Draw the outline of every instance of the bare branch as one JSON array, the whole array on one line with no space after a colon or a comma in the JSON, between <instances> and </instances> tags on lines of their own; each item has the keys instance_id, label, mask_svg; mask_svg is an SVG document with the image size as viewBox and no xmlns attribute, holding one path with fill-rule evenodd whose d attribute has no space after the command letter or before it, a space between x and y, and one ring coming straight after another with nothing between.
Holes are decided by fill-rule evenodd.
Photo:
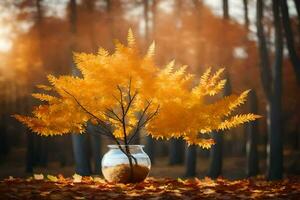
<instances>
[{"instance_id":1,"label":"bare branch","mask_svg":"<svg viewBox=\"0 0 300 200\"><path fill-rule=\"evenodd\" d=\"M148 123L152 118L153 120L153 116L154 118L159 112L159 110L160 106L158 105L156 110L154 110L156 111L149 115L148 116L141 126L142 127Z\"/></svg>"},{"instance_id":2,"label":"bare branch","mask_svg":"<svg viewBox=\"0 0 300 200\"><path fill-rule=\"evenodd\" d=\"M98 121L98 123L102 125L102 127L108 131L111 131L107 128L107 124L102 120L95 115L89 111L80 103L76 97L63 88L62 88L67 94L71 96L80 107L87 113L93 117Z\"/></svg>"},{"instance_id":3,"label":"bare branch","mask_svg":"<svg viewBox=\"0 0 300 200\"><path fill-rule=\"evenodd\" d=\"M113 109L106 108L106 110L114 116L116 117L116 120L120 122L121 124L122 122L122 121L120 117L115 113ZM112 118L112 117L111 116L111 118ZM114 119L114 118L113 117L113 119Z\"/></svg>"},{"instance_id":4,"label":"bare branch","mask_svg":"<svg viewBox=\"0 0 300 200\"><path fill-rule=\"evenodd\" d=\"M142 124L138 124L138 127L137 125L136 130L131 138L130 137L129 143L134 139L139 131L152 119L158 114L159 110L159 105L156 110L156 111L149 115L148 116Z\"/></svg>"},{"instance_id":5,"label":"bare branch","mask_svg":"<svg viewBox=\"0 0 300 200\"><path fill-rule=\"evenodd\" d=\"M130 107L134 101L134 100L138 93L136 90L134 94L131 99L131 96L130 95L129 100L129 101L124 113L125 117L126 116L130 108Z\"/></svg>"},{"instance_id":6,"label":"bare branch","mask_svg":"<svg viewBox=\"0 0 300 200\"><path fill-rule=\"evenodd\" d=\"M128 89L128 93L129 101L130 103L131 97L131 81L132 81L131 77L130 77Z\"/></svg>"},{"instance_id":7,"label":"bare branch","mask_svg":"<svg viewBox=\"0 0 300 200\"><path fill-rule=\"evenodd\" d=\"M118 91L119 89L120 97L120 101L119 101L122 111L124 117L124 111L123 98L123 94L122 90L118 84L117 86Z\"/></svg>"},{"instance_id":8,"label":"bare branch","mask_svg":"<svg viewBox=\"0 0 300 200\"><path fill-rule=\"evenodd\" d=\"M129 140L129 142L130 144L133 139L137 134L142 127L140 124L141 124L142 120L143 120L145 115L151 104L151 103L152 102L147 100L147 104L139 118L138 122L137 122L135 130L133 134Z\"/></svg>"},{"instance_id":9,"label":"bare branch","mask_svg":"<svg viewBox=\"0 0 300 200\"><path fill-rule=\"evenodd\" d=\"M120 100L114 95L112 95L113 98L120 104L121 104Z\"/></svg>"}]
</instances>

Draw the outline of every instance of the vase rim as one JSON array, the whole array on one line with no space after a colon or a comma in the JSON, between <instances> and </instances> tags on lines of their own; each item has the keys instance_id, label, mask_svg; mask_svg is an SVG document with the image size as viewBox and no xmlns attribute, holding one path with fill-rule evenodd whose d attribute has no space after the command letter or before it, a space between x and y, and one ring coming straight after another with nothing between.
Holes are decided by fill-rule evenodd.
<instances>
[{"instance_id":1,"label":"vase rim","mask_svg":"<svg viewBox=\"0 0 300 200\"><path fill-rule=\"evenodd\" d=\"M124 145L110 144L111 145L106 145L110 148L119 148L119 146L123 147L127 147L125 146L130 147L142 147L143 149L144 145Z\"/></svg>"}]
</instances>

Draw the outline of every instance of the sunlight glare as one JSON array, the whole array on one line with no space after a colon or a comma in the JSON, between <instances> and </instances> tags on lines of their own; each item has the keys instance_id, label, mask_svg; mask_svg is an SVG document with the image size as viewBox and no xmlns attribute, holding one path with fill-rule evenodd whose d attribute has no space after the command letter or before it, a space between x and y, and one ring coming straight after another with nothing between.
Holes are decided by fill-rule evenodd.
<instances>
[{"instance_id":1,"label":"sunlight glare","mask_svg":"<svg viewBox=\"0 0 300 200\"><path fill-rule=\"evenodd\" d=\"M0 52L8 52L12 47L12 42L9 40L5 38L0 38Z\"/></svg>"}]
</instances>

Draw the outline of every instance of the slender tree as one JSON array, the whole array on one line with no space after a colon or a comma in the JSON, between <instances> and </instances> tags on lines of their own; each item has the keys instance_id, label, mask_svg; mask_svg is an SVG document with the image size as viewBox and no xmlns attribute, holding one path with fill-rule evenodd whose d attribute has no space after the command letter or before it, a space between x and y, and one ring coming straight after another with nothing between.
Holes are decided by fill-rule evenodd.
<instances>
[{"instance_id":1,"label":"slender tree","mask_svg":"<svg viewBox=\"0 0 300 200\"><path fill-rule=\"evenodd\" d=\"M195 177L196 175L197 156L197 146L193 145L189 145L191 146L188 146L186 152L185 169L185 176L188 177Z\"/></svg>"},{"instance_id":2,"label":"slender tree","mask_svg":"<svg viewBox=\"0 0 300 200\"><path fill-rule=\"evenodd\" d=\"M34 164L35 165L47 166L48 154L48 143L49 141L39 136L29 133L30 134L26 134L27 138L27 151L26 155L27 159L26 160L26 171L28 172L32 172ZM43 22L44 14L42 6L42 0L36 0L34 5L36 10L35 23L36 28L37 32L37 36L39 44L40 60L41 58L42 65L46 65L43 61L44 56L43 37ZM33 105L37 102L32 102Z\"/></svg>"},{"instance_id":3,"label":"slender tree","mask_svg":"<svg viewBox=\"0 0 300 200\"><path fill-rule=\"evenodd\" d=\"M99 174L101 170L101 162L102 158L101 147L101 139L102 139L100 135L95 133L91 124L89 124L86 130L90 133L89 137L91 145L91 152L90 150L93 159L94 167L93 173L95 174ZM91 47L93 51L97 51L97 46L95 36L94 26L95 26L94 22L95 6L95 0L85 0L84 2L88 11L90 20L89 21L89 33L90 37Z\"/></svg>"},{"instance_id":4,"label":"slender tree","mask_svg":"<svg viewBox=\"0 0 300 200\"><path fill-rule=\"evenodd\" d=\"M7 84L5 83L1 83L1 89L2 95L0 101L1 108L0 113L1 114L0 117L1 118L0 125L0 156L4 157L8 152L9 147L8 147L7 128L7 114L6 114L8 106L7 96L8 94L6 90L7 86Z\"/></svg>"},{"instance_id":5,"label":"slender tree","mask_svg":"<svg viewBox=\"0 0 300 200\"><path fill-rule=\"evenodd\" d=\"M183 140L181 139L172 139L170 140L169 149L169 163L170 165L183 164L184 162L184 153L185 145Z\"/></svg>"},{"instance_id":6,"label":"slender tree","mask_svg":"<svg viewBox=\"0 0 300 200\"><path fill-rule=\"evenodd\" d=\"M86 140L87 140L87 135L85 134L72 134L72 136L73 152L75 161L76 169L75 168L76 172L77 173L81 175L89 175L91 174L91 170L90 163L88 156ZM70 48L71 52L75 49L76 44L77 24L77 5L76 0L70 0L69 7L70 27L71 37L71 44ZM73 64L72 67L72 72L75 76L79 74L77 70L75 68ZM70 57L70 61L72 57L72 55L71 54Z\"/></svg>"},{"instance_id":7,"label":"slender tree","mask_svg":"<svg viewBox=\"0 0 300 200\"><path fill-rule=\"evenodd\" d=\"M149 0L143 0L143 13L145 25L145 41L148 42L149 42Z\"/></svg>"},{"instance_id":8,"label":"slender tree","mask_svg":"<svg viewBox=\"0 0 300 200\"><path fill-rule=\"evenodd\" d=\"M294 69L299 86L300 84L300 60L298 55L297 54L295 47L294 35L291 26L290 17L287 2L287 0L280 0L281 4L282 20L283 28L285 33L285 37L290 59L294 67Z\"/></svg>"},{"instance_id":9,"label":"slender tree","mask_svg":"<svg viewBox=\"0 0 300 200\"><path fill-rule=\"evenodd\" d=\"M280 0L272 0L272 9L274 18L275 40L275 55L274 61L272 67L270 64L266 42L263 30L262 18L263 18L263 0L257 0L257 33L259 50L260 64L260 69L261 79L264 91L267 98L267 109L268 143L267 147L268 151L267 159L268 169L267 176L269 180L282 179L283 169L282 135L281 112L282 81L282 56L283 46L281 25L280 12Z\"/></svg>"},{"instance_id":10,"label":"slender tree","mask_svg":"<svg viewBox=\"0 0 300 200\"><path fill-rule=\"evenodd\" d=\"M169 164L172 165L179 164L183 164L184 160L184 150L185 148L184 141L180 138L172 139L171 139L169 143ZM175 9L176 21L175 20L176 26L176 32L174 33L176 38L180 38L181 28L181 22L182 24L181 17L182 0L177 0L175 5ZM177 42L174 47L174 57L177 58L179 54L178 49L179 51L179 48L177 44Z\"/></svg>"},{"instance_id":11,"label":"slender tree","mask_svg":"<svg viewBox=\"0 0 300 200\"><path fill-rule=\"evenodd\" d=\"M298 26L300 32L300 1L298 0L294 0L295 6L297 11L298 21Z\"/></svg>"},{"instance_id":12,"label":"slender tree","mask_svg":"<svg viewBox=\"0 0 300 200\"><path fill-rule=\"evenodd\" d=\"M225 19L229 19L229 9L228 0L222 0L223 15L224 20Z\"/></svg>"},{"instance_id":13,"label":"slender tree","mask_svg":"<svg viewBox=\"0 0 300 200\"><path fill-rule=\"evenodd\" d=\"M156 143L152 137L150 136L146 136L146 140L145 149L146 152L150 158L152 163L156 162L155 161L155 143ZM149 0L145 0L143 1L144 5L144 11L145 29L145 38L146 42L149 42L149 4ZM156 0L153 1L151 12L152 10L152 30L154 33L154 29L156 10Z\"/></svg>"},{"instance_id":14,"label":"slender tree","mask_svg":"<svg viewBox=\"0 0 300 200\"><path fill-rule=\"evenodd\" d=\"M221 132L213 132L212 134L215 141L215 145L213 145L210 151L210 164L208 174L208 176L214 179L220 176L222 172L223 160L223 133ZM231 85L228 73L227 72L226 77L227 81L225 86L223 95L225 96L229 96L231 93L232 92Z\"/></svg>"},{"instance_id":15,"label":"slender tree","mask_svg":"<svg viewBox=\"0 0 300 200\"><path fill-rule=\"evenodd\" d=\"M197 146L192 145L187 147L186 148L185 165L185 176L188 177L192 177L196 176L196 172L197 158ZM200 17L199 13L197 12L201 12L202 5L203 7L202 1L194 0L193 2L196 9L196 11L199 17Z\"/></svg>"},{"instance_id":16,"label":"slender tree","mask_svg":"<svg viewBox=\"0 0 300 200\"><path fill-rule=\"evenodd\" d=\"M247 170L246 172L248 177L255 176L257 175L259 171L258 154L257 149L258 129L258 123L256 120L255 122L251 122L245 126L247 137L246 149L247 159ZM252 90L249 94L248 107L251 113L252 112L257 113L258 111L258 107L257 96L255 90Z\"/></svg>"},{"instance_id":17,"label":"slender tree","mask_svg":"<svg viewBox=\"0 0 300 200\"><path fill-rule=\"evenodd\" d=\"M248 0L243 0L244 14L244 18L245 28L248 29L249 27L249 23L248 8Z\"/></svg>"}]
</instances>

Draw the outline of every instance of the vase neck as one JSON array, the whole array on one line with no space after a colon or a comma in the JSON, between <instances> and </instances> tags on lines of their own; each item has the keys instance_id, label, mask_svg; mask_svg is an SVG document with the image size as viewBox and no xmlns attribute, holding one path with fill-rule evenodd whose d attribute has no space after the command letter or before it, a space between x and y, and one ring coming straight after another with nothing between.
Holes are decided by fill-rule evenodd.
<instances>
[{"instance_id":1,"label":"vase neck","mask_svg":"<svg viewBox=\"0 0 300 200\"><path fill-rule=\"evenodd\" d=\"M112 150L120 150L120 146L122 149L122 150L126 151L126 149L127 149L132 152L135 151L133 152L139 151L143 151L143 149L144 145L108 145L108 148Z\"/></svg>"}]
</instances>

